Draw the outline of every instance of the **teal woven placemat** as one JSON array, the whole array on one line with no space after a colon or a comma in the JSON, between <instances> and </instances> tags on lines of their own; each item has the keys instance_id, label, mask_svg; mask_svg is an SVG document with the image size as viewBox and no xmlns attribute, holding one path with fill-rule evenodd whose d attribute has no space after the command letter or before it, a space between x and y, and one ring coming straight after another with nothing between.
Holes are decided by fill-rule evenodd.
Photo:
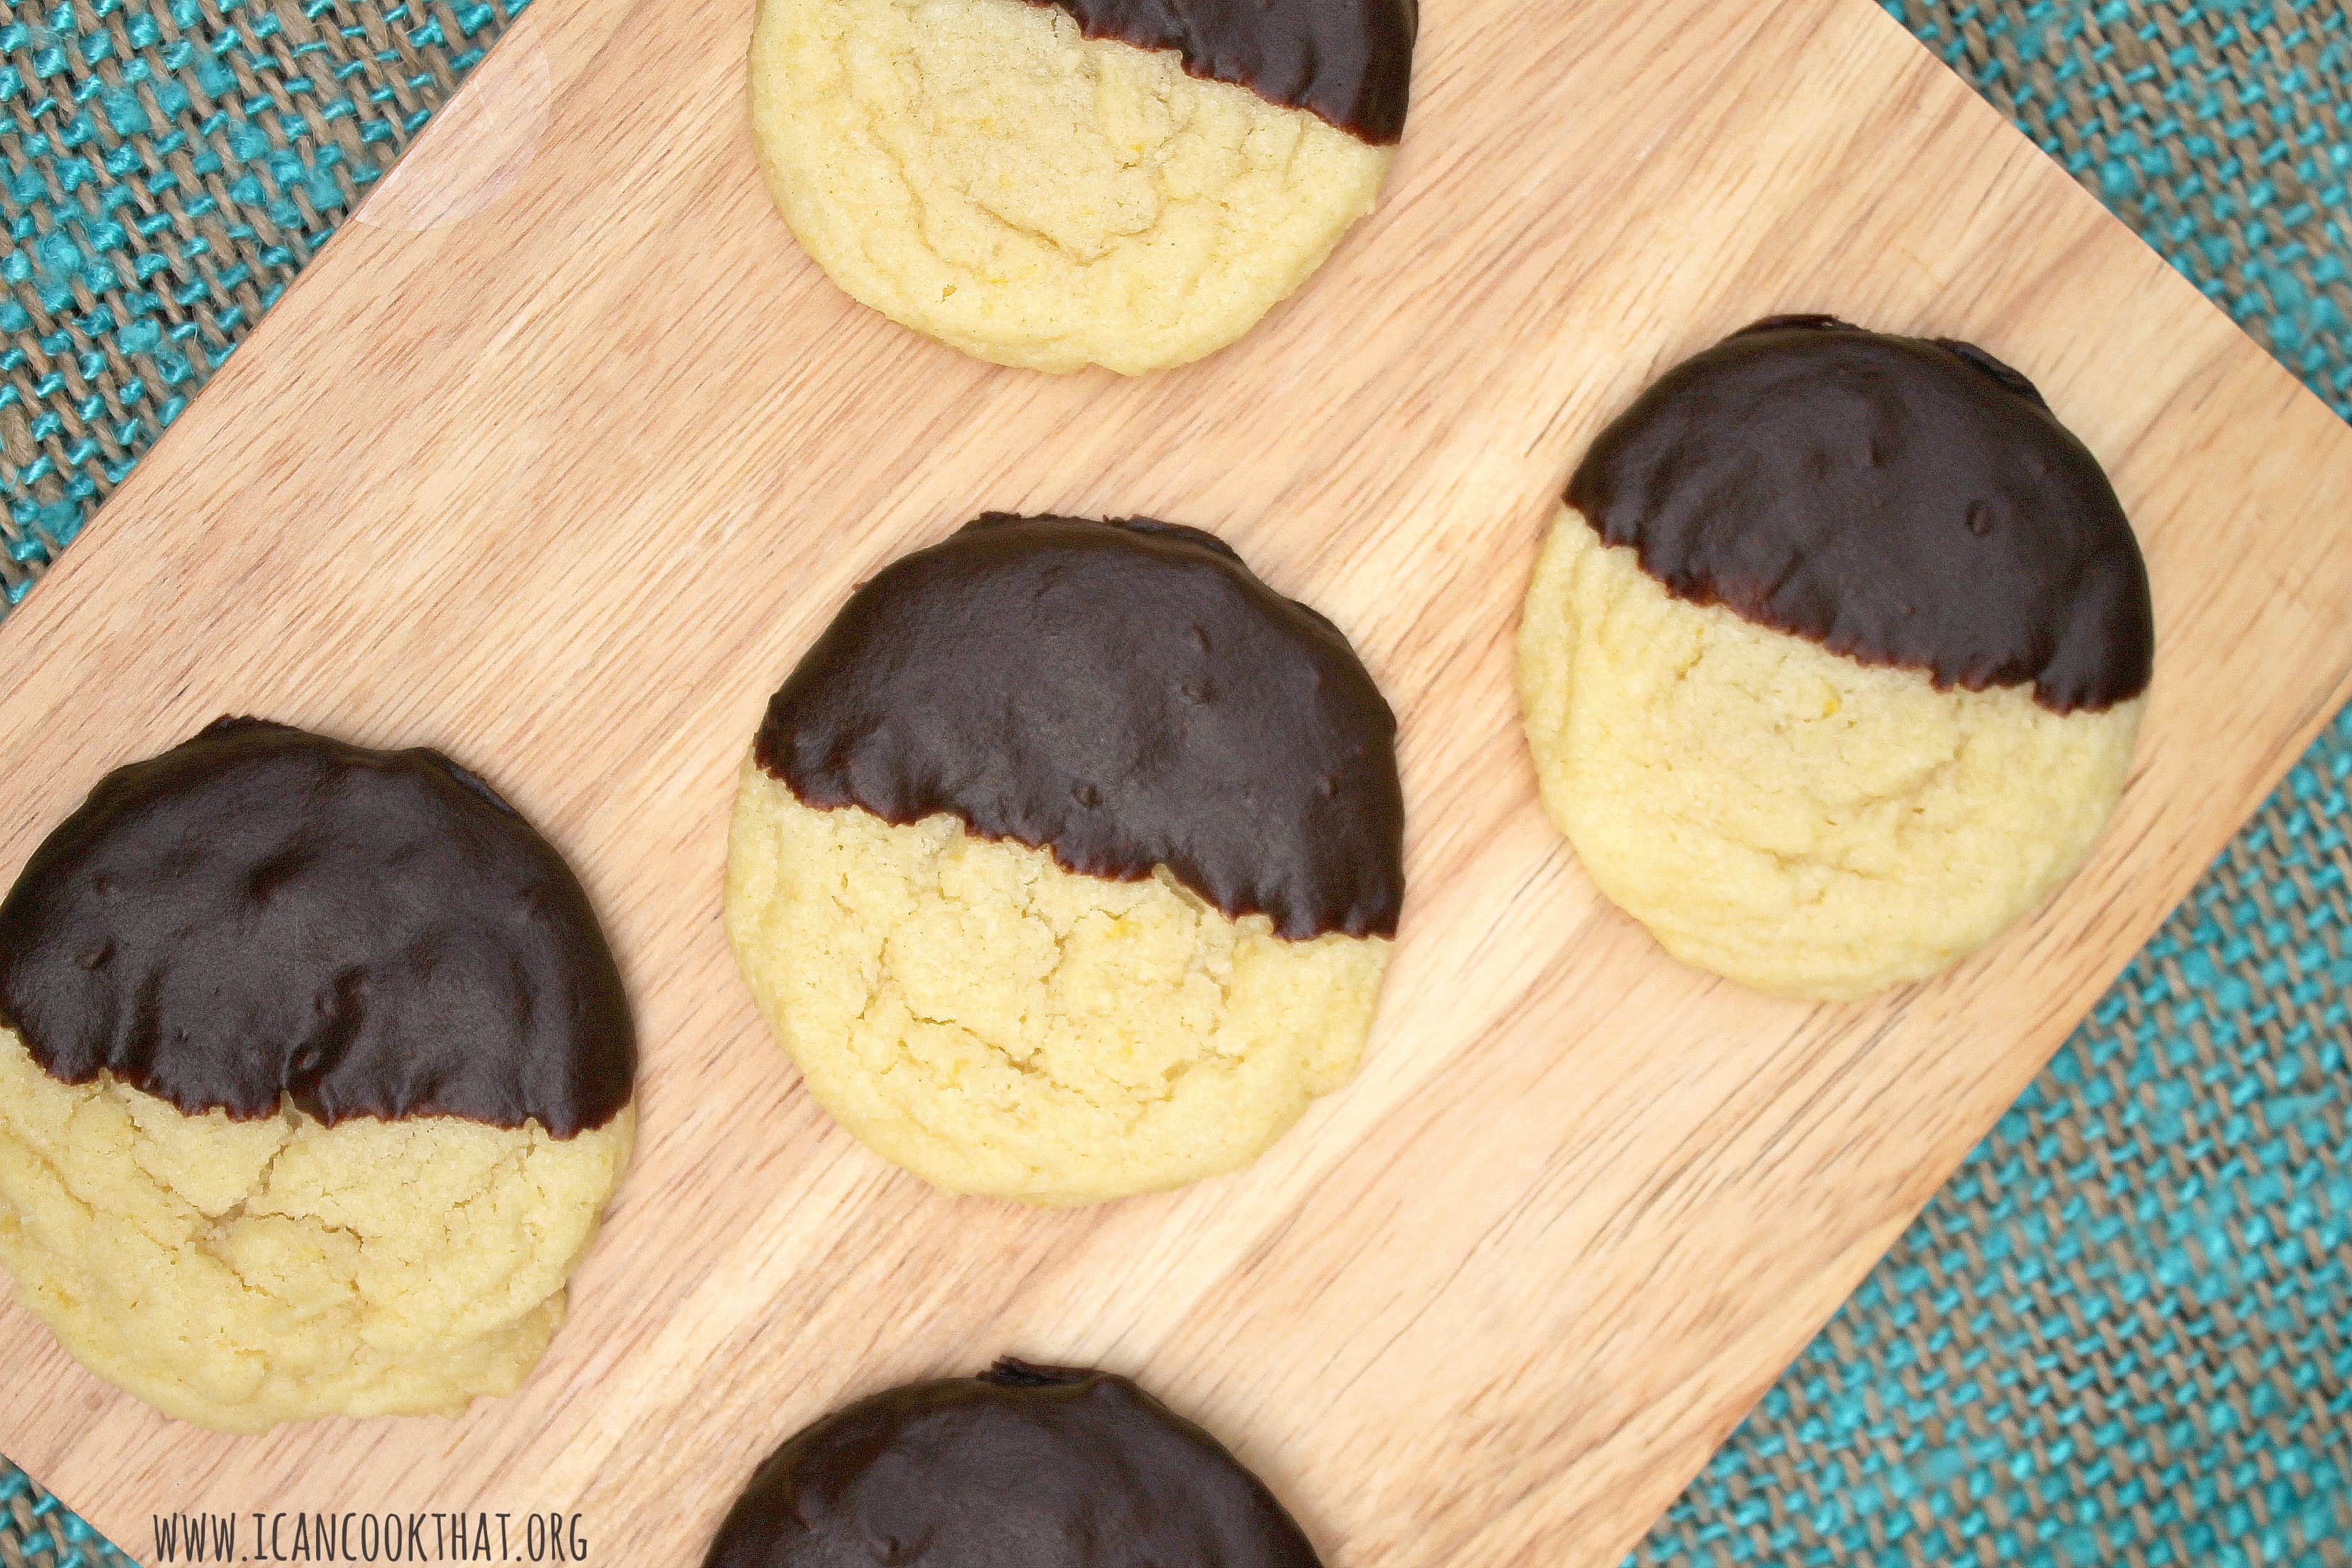
<instances>
[{"instance_id":1,"label":"teal woven placemat","mask_svg":"<svg viewBox=\"0 0 2352 1568\"><path fill-rule=\"evenodd\" d=\"M0 613L22 595L413 137L523 4L479 0L0 0L0 211L8 231L0 283Z\"/></svg>"},{"instance_id":2,"label":"teal woven placemat","mask_svg":"<svg viewBox=\"0 0 2352 1568\"><path fill-rule=\"evenodd\" d=\"M2336 722L2056 1059L1635 1553L1632 1565L1900 1563L2343 1568L2352 1552L2352 714ZM0 595L16 603L520 6L446 0L0 0L0 214L9 225L0 287ZM1893 11L2338 409L2352 416L2352 26L2343 0L1883 0ZM0 1462L0 1566L50 1568L124 1561L26 1479Z\"/></svg>"},{"instance_id":3,"label":"teal woven placemat","mask_svg":"<svg viewBox=\"0 0 2352 1568\"><path fill-rule=\"evenodd\" d=\"M10 1568L131 1568L130 1560L57 1500L12 1466L0 1461L0 1563Z\"/></svg>"}]
</instances>

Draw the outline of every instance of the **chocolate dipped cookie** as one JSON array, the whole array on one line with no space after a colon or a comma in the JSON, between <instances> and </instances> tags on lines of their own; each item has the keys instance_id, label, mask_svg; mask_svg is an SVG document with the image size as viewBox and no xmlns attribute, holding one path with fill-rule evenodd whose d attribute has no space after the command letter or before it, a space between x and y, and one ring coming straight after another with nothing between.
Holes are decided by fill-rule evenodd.
<instances>
[{"instance_id":1,"label":"chocolate dipped cookie","mask_svg":"<svg viewBox=\"0 0 2352 1568\"><path fill-rule=\"evenodd\" d=\"M482 781L433 751L366 751L281 725L236 718L109 776L35 851L0 908L0 1255L23 1300L89 1369L175 1416L232 1432L322 1415L450 1412L520 1384L562 1318L567 1277L588 1247L630 1149L635 1039L622 982L584 892L555 850Z\"/></svg>"},{"instance_id":2,"label":"chocolate dipped cookie","mask_svg":"<svg viewBox=\"0 0 2352 1568\"><path fill-rule=\"evenodd\" d=\"M2023 376L1969 343L1883 335L1822 316L1764 321L1669 371L1602 431L1575 471L1528 596L1518 638L1519 689L1545 805L1601 888L1685 961L1773 993L1846 999L1937 973L1989 941L2071 877L2117 804L2153 663L2149 582L2134 533L2101 467Z\"/></svg>"},{"instance_id":3,"label":"chocolate dipped cookie","mask_svg":"<svg viewBox=\"0 0 2352 1568\"><path fill-rule=\"evenodd\" d=\"M837 285L892 320L988 361L1055 372L1097 364L1130 374L1195 360L1238 337L1314 272L1349 225L1370 210L1403 129L1417 18L1416 0L761 0L750 56L750 90L755 142L768 186L796 237Z\"/></svg>"},{"instance_id":4,"label":"chocolate dipped cookie","mask_svg":"<svg viewBox=\"0 0 2352 1568\"><path fill-rule=\"evenodd\" d=\"M861 587L772 698L744 769L729 850L728 924L743 973L813 1093L853 1131L888 1159L950 1190L1068 1205L1170 1187L1246 1163L1356 1068L1402 900L1402 806L1391 711L1345 639L1325 618L1274 593L1213 536L1171 524L994 515L891 564Z\"/></svg>"}]
</instances>

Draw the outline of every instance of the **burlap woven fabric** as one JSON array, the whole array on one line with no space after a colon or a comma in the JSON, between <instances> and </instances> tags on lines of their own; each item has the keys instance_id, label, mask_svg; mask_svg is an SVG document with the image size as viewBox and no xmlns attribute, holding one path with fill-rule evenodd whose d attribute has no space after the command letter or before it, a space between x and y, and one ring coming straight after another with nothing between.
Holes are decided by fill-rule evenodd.
<instances>
[{"instance_id":1,"label":"burlap woven fabric","mask_svg":"<svg viewBox=\"0 0 2352 1568\"><path fill-rule=\"evenodd\" d=\"M1633 1564L1984 1563L2183 1565L2352 1564L2352 714L2335 723L2036 1083L1635 1553ZM520 6L359 0L0 0L0 208L9 226L0 272L0 589L15 603ZM1884 0L1889 8L2343 413L2352 414L2352 22L2343 0ZM0 1564L90 1565L119 1557L19 1473L0 1468Z\"/></svg>"},{"instance_id":2,"label":"burlap woven fabric","mask_svg":"<svg viewBox=\"0 0 2352 1568\"><path fill-rule=\"evenodd\" d=\"M0 597L14 605L295 276L521 7L481 0L0 0L0 206L9 228L0 270Z\"/></svg>"},{"instance_id":3,"label":"burlap woven fabric","mask_svg":"<svg viewBox=\"0 0 2352 1568\"><path fill-rule=\"evenodd\" d=\"M2343 415L2352 418L2352 10L2340 0L2041 0L1976 5L1944 0L1883 0L1883 4L2221 306Z\"/></svg>"},{"instance_id":4,"label":"burlap woven fabric","mask_svg":"<svg viewBox=\"0 0 2352 1568\"><path fill-rule=\"evenodd\" d=\"M55 1498L14 1467L0 1464L0 1568L99 1568L127 1563L129 1560Z\"/></svg>"}]
</instances>

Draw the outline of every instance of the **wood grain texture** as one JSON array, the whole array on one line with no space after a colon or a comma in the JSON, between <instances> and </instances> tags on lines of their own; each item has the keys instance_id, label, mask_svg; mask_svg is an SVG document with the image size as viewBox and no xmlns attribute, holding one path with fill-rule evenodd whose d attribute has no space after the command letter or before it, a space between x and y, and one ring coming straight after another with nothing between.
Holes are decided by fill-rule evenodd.
<instances>
[{"instance_id":1,"label":"wood grain texture","mask_svg":"<svg viewBox=\"0 0 2352 1568\"><path fill-rule=\"evenodd\" d=\"M811 268L766 205L742 130L743 0L539 0L530 13L551 89L535 159L486 212L440 227L347 226L5 629L0 874L110 765L163 748L221 711L254 711L374 743L433 742L486 773L573 856L615 936L646 1038L639 1154L552 1352L525 1392L456 1420L331 1422L245 1440L176 1426L82 1374L21 1310L0 1314L0 1446L136 1553L160 1509L581 1509L596 1562L688 1563L759 1454L846 1394L1010 1352L1126 1369L1226 1436L1290 1499L1333 1565L1613 1564L2023 1085L2352 685L2352 435L1865 0L1430 5L1413 118L1386 203L1299 298L1233 351L1155 379L1046 378L965 361L852 306ZM730 782L766 695L861 574L987 508L1152 514L1213 528L1350 632L1402 714L1412 894L1365 1072L1252 1170L1179 1194L1061 1215L942 1197L871 1159L803 1096L730 969L718 897ZM2051 908L1945 980L1868 1006L1816 1009L1759 998L1677 967L1597 897L1538 810L1508 677L1515 608L1567 469L1598 423L1662 366L1760 314L1794 310L1972 339L2023 369L2113 470L2152 559L2159 669L2134 782L2091 867Z\"/></svg>"}]
</instances>

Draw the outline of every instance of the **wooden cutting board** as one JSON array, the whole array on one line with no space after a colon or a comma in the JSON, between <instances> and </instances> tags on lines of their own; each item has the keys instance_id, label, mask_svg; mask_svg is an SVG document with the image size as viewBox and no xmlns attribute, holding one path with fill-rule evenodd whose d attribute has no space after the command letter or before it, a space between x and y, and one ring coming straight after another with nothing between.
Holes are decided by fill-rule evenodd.
<instances>
[{"instance_id":1,"label":"wooden cutting board","mask_svg":"<svg viewBox=\"0 0 2352 1568\"><path fill-rule=\"evenodd\" d=\"M163 1510L576 1510L593 1563L688 1563L759 1455L850 1394L1013 1352L1132 1371L1266 1472L1336 1565L1614 1564L2015 1095L2352 685L2352 434L1865 0L1430 0L1412 126L1385 204L1298 298L1236 348L1173 374L1055 379L974 363L851 306L798 253L753 177L740 79L747 0L540 0L375 208L337 237L21 612L0 627L1 876L107 767L164 747L222 711L254 711L374 743L432 742L483 771L567 848L603 908L637 1001L646 1041L640 1152L551 1352L524 1393L455 1420L331 1422L239 1440L169 1423L79 1373L21 1310L0 1314L0 1446L137 1555ZM1058 1215L941 1196L868 1156L803 1097L734 975L719 924L722 837L735 770L766 695L861 574L987 508L1151 514L1213 528L1351 633L1402 714L1412 894L1366 1069L1251 1171L1173 1195ZM1871 1005L1815 1009L1765 999L1677 967L1597 897L1537 808L1508 679L1517 603L1566 471L1600 421L1664 365L1763 312L1812 310L1978 341L2030 374L2113 471L2150 552L2161 632L2156 694L2121 816L2073 889L1958 973Z\"/></svg>"}]
</instances>

